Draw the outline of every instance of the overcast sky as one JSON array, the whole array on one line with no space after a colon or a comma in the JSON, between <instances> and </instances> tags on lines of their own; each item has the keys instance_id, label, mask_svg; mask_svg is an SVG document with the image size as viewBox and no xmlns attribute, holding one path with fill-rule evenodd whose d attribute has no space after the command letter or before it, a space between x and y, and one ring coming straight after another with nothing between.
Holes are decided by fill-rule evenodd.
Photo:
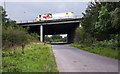
<instances>
[{"instance_id":1,"label":"overcast sky","mask_svg":"<svg viewBox=\"0 0 120 74\"><path fill-rule=\"evenodd\" d=\"M93 0L0 0L0 1L5 2L3 1L10 2L82 2L95 1Z\"/></svg>"},{"instance_id":2,"label":"overcast sky","mask_svg":"<svg viewBox=\"0 0 120 74\"><path fill-rule=\"evenodd\" d=\"M75 15L81 17L82 17L82 11L83 13L86 9L88 5L88 2L6 2L5 4L5 8L7 12L9 18L13 20L16 20L17 22L24 21L31 21L35 20L36 16L40 14L51 13L57 13L70 12L74 12Z\"/></svg>"}]
</instances>

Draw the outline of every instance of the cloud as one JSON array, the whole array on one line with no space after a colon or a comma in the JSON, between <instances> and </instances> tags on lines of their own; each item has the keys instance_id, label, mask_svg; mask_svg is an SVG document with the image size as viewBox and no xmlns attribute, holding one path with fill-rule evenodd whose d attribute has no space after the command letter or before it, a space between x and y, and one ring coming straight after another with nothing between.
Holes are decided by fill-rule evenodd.
<instances>
[{"instance_id":1,"label":"cloud","mask_svg":"<svg viewBox=\"0 0 120 74\"><path fill-rule=\"evenodd\" d=\"M0 0L2 2L92 2L96 1L107 2L119 2L120 0Z\"/></svg>"}]
</instances>

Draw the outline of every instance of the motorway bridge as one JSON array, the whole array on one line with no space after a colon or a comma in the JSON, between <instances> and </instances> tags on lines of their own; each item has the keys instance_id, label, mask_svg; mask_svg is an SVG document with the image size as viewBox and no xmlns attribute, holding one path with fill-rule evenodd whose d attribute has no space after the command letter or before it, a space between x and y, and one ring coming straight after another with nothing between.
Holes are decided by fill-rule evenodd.
<instances>
[{"instance_id":1,"label":"motorway bridge","mask_svg":"<svg viewBox=\"0 0 120 74\"><path fill-rule=\"evenodd\" d=\"M80 26L80 21L81 23L82 18L70 18L68 19L62 19L48 20L44 20L37 22L32 22L18 23L17 24L23 27L30 27L30 30L29 31L33 33L34 32L39 34L40 36L40 41L43 42L44 42L44 39L45 35L49 35L60 34L67 34L67 39L68 43L70 43L74 42L75 36L75 31L78 26Z\"/></svg>"}]
</instances>

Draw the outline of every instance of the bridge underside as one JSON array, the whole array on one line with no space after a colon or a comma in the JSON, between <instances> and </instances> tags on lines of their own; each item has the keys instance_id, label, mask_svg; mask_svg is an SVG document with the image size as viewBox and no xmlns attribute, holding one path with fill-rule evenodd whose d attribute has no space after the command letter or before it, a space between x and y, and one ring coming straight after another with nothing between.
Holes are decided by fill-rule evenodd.
<instances>
[{"instance_id":1,"label":"bridge underside","mask_svg":"<svg viewBox=\"0 0 120 74\"><path fill-rule=\"evenodd\" d=\"M35 33L38 33L40 35L40 37L42 37L42 40L41 40L42 43L44 40L45 35L54 35L54 34L67 34L67 40L68 40L68 43L71 43L74 42L74 39L75 39L75 29L79 26L79 22L74 22L74 23L61 23L62 24L36 25L36 26L29 26L30 27L30 32L32 32L32 33L35 32ZM43 31L41 32L41 31ZM42 26L42 27L41 26ZM42 30L41 30L42 29ZM42 34L41 33L42 33ZM42 35L42 36L41 36Z\"/></svg>"}]
</instances>

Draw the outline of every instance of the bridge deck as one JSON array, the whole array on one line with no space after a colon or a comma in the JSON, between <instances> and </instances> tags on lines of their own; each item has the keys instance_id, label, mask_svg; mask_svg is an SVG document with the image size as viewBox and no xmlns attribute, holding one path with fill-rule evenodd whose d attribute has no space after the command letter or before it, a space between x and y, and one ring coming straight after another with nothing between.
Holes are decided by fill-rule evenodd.
<instances>
[{"instance_id":1,"label":"bridge deck","mask_svg":"<svg viewBox=\"0 0 120 74\"><path fill-rule=\"evenodd\" d=\"M17 23L15 24L21 25L32 24L36 24L49 23L61 22L72 21L79 21L83 19L84 18L69 18L65 19L60 19L48 20L42 20L38 22L27 22L21 23Z\"/></svg>"}]
</instances>

